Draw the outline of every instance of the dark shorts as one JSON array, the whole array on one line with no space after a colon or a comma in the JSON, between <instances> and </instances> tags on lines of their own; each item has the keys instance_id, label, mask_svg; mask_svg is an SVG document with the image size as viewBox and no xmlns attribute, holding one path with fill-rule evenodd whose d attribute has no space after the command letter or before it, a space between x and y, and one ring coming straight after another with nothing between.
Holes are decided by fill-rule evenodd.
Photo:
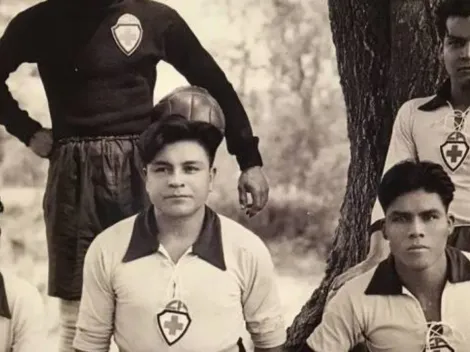
<instances>
[{"instance_id":1,"label":"dark shorts","mask_svg":"<svg viewBox=\"0 0 470 352\"><path fill-rule=\"evenodd\" d=\"M50 296L71 300L80 299L83 279L82 275L84 258L87 250L95 237L108 227L125 218L136 214L149 204L143 180L142 168L136 144L138 136L127 136L123 137L105 137L93 139L68 139L59 141L51 156L46 188L43 204L47 238L49 262L49 277L48 292Z\"/></svg>"},{"instance_id":2,"label":"dark shorts","mask_svg":"<svg viewBox=\"0 0 470 352\"><path fill-rule=\"evenodd\" d=\"M464 251L466 251L470 252L470 226L460 226L455 228L453 232L449 238L448 243L449 245Z\"/></svg>"}]
</instances>

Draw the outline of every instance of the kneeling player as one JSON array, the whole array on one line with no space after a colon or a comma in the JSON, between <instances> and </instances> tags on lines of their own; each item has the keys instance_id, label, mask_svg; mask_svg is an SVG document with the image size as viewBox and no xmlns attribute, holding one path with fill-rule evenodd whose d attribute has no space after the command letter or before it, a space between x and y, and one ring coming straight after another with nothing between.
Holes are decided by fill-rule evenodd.
<instances>
[{"instance_id":1,"label":"kneeling player","mask_svg":"<svg viewBox=\"0 0 470 352\"><path fill-rule=\"evenodd\" d=\"M390 243L390 257L371 270L347 282L327 304L321 323L308 338L304 351L328 352L346 352L364 339L369 351L410 352L437 351L445 352L470 351L470 305L466 304L464 298L470 296L470 253L446 246L448 237L453 231L453 218L447 213L456 187L441 166L430 162L418 162L406 161L392 167L384 176L379 188L378 198L385 213L383 233Z\"/></svg>"},{"instance_id":2,"label":"kneeling player","mask_svg":"<svg viewBox=\"0 0 470 352\"><path fill-rule=\"evenodd\" d=\"M258 237L237 223L213 211L206 204L215 174L213 163L216 151L223 137L219 128L224 122L215 116L205 116L212 123L196 121L189 116L172 115L163 117L142 134L139 143L142 160L146 166L146 188L152 204L148 209L109 228L95 239L86 256L84 268L84 284L74 345L77 351L97 352L108 351L111 335L121 351L145 352L150 351L244 351L241 335L244 324L250 333L257 351L280 351L285 339L285 329L280 306L272 261L267 248Z\"/></svg>"}]
</instances>

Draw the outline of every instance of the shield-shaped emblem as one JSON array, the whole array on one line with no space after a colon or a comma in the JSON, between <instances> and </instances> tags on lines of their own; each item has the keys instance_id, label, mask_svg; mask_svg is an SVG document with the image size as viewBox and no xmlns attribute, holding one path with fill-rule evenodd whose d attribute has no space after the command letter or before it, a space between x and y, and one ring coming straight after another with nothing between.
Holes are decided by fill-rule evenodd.
<instances>
[{"instance_id":1,"label":"shield-shaped emblem","mask_svg":"<svg viewBox=\"0 0 470 352\"><path fill-rule=\"evenodd\" d=\"M177 300L173 300L168 304L164 310L157 315L157 323L159 327L160 331L166 342L170 346L174 344L180 340L186 333L191 323L191 319L188 312L187 307L181 301Z\"/></svg>"},{"instance_id":2,"label":"shield-shaped emblem","mask_svg":"<svg viewBox=\"0 0 470 352\"><path fill-rule=\"evenodd\" d=\"M452 171L456 171L464 161L467 155L469 150L469 146L464 135L459 132L452 132L449 136L445 142L441 145L440 149L443 160L448 168Z\"/></svg>"},{"instance_id":3,"label":"shield-shaped emblem","mask_svg":"<svg viewBox=\"0 0 470 352\"><path fill-rule=\"evenodd\" d=\"M124 14L120 16L116 23L111 29L114 39L120 49L124 53L128 56L132 55L138 47L142 41L143 31L142 26L139 19L135 16L131 14Z\"/></svg>"}]
</instances>

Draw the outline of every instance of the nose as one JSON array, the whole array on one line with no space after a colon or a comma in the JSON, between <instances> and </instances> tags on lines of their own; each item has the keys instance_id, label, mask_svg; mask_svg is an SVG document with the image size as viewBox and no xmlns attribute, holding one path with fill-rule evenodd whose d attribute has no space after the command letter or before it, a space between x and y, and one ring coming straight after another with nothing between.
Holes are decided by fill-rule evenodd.
<instances>
[{"instance_id":1,"label":"nose","mask_svg":"<svg viewBox=\"0 0 470 352\"><path fill-rule=\"evenodd\" d=\"M425 230L423 221L419 218L416 218L412 221L411 221L409 229L409 237L413 238L418 237L424 237Z\"/></svg>"},{"instance_id":2,"label":"nose","mask_svg":"<svg viewBox=\"0 0 470 352\"><path fill-rule=\"evenodd\" d=\"M176 170L170 174L168 180L168 185L171 187L175 187L175 188L184 186L183 178L182 177L182 173Z\"/></svg>"},{"instance_id":3,"label":"nose","mask_svg":"<svg viewBox=\"0 0 470 352\"><path fill-rule=\"evenodd\" d=\"M462 47L461 54L461 58L464 59L470 59L470 42L466 42L466 44Z\"/></svg>"}]
</instances>

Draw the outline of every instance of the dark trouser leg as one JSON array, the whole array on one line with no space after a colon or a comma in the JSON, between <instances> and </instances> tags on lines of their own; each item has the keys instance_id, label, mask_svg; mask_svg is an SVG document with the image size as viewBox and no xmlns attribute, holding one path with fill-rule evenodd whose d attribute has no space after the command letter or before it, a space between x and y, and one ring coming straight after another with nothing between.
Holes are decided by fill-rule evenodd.
<instances>
[{"instance_id":1,"label":"dark trouser leg","mask_svg":"<svg viewBox=\"0 0 470 352\"><path fill-rule=\"evenodd\" d=\"M56 148L51 157L46 190L43 203L49 256L49 296L61 298L62 345L60 349L65 352L72 351L71 338L74 334L76 316L82 289L82 274L84 257L89 246L95 237L108 227L123 219L139 212L149 205L141 172L142 168L138 154L135 137L109 137L89 140L67 140Z\"/></svg>"}]
</instances>

